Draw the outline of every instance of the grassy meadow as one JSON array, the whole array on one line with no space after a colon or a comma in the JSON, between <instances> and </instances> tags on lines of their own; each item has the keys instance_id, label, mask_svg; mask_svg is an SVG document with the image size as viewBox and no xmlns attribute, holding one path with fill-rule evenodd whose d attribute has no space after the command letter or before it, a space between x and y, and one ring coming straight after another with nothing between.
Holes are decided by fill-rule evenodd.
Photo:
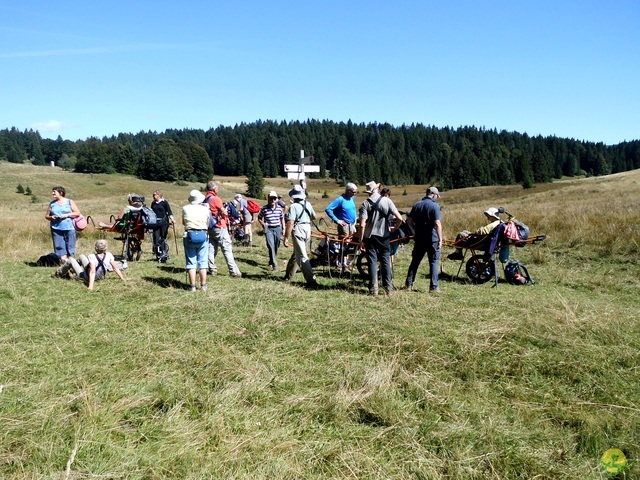
<instances>
[{"instance_id":1,"label":"grassy meadow","mask_svg":"<svg viewBox=\"0 0 640 480\"><path fill-rule=\"evenodd\" d=\"M0 479L325 479L607 479L600 457L610 448L621 448L630 463L640 458L640 170L597 178L563 180L526 190L519 187L483 187L443 192L441 202L445 237L483 225L485 208L503 206L531 227L532 234L548 234L545 243L515 250L512 255L527 264L535 286L477 285L455 277L459 263L442 260L441 295L428 295L428 265L423 261L413 292L399 290L392 296L369 297L361 279L339 278L318 267L320 290L305 291L300 273L292 284L269 272L264 237L254 233L254 247L233 247L243 279L230 278L221 257L207 292L187 292L182 248L177 256L172 234L170 263L154 263L147 240L141 261L129 263L124 284L112 273L91 292L80 282L50 278L53 268L35 267L36 258L52 249L45 213L53 185L62 184L84 214L105 222L125 205L127 192L150 196L153 190L161 187L178 217L191 189L202 185L159 184L119 175L72 174L56 168L4 163L0 163L0 353ZM332 180L309 180L310 201L319 212L342 190ZM425 186L391 186L393 199L402 211L424 195ZM400 249L394 267L395 286L403 285L412 245ZM227 201L244 188L244 179L222 178L221 196ZM98 233L88 230L79 235L77 253L90 253ZM290 180L265 178L266 187L286 194ZM640 464L619 473L617 478L640 478ZM111 252L118 253L122 245L107 233ZM16 193L17 184L31 188L32 196ZM281 266L292 251L280 248Z\"/></svg>"}]
</instances>

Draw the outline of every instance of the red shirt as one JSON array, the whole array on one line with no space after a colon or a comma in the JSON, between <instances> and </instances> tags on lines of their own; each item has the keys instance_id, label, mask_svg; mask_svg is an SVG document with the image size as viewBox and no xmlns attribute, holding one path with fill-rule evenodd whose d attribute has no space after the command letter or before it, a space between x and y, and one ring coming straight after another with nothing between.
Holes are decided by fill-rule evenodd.
<instances>
[{"instance_id":1,"label":"red shirt","mask_svg":"<svg viewBox=\"0 0 640 480\"><path fill-rule=\"evenodd\" d=\"M208 191L205 198L209 206L211 212L214 217L218 217L216 228L227 228L228 220L228 214L221 200L213 191ZM211 197L210 202L208 199Z\"/></svg>"}]
</instances>

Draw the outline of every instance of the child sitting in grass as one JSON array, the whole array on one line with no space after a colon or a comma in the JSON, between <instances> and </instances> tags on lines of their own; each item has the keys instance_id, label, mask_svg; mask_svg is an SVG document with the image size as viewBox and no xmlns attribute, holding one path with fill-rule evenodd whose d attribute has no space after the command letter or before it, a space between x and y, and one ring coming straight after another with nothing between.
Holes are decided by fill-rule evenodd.
<instances>
[{"instance_id":1,"label":"child sitting in grass","mask_svg":"<svg viewBox=\"0 0 640 480\"><path fill-rule=\"evenodd\" d=\"M107 251L107 241L102 239L95 242L95 253L88 256L80 255L79 260L80 264L73 257L69 257L65 263L51 275L55 278L69 278L70 271L72 268L78 278L83 280L92 291L96 280L100 280L105 277L107 271L114 271L122 281L126 281L113 255Z\"/></svg>"}]
</instances>

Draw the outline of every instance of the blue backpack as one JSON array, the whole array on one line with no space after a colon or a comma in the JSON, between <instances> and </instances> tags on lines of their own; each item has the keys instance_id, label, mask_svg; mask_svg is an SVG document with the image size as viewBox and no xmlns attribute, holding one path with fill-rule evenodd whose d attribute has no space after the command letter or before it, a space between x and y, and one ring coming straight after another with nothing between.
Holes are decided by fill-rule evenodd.
<instances>
[{"instance_id":1,"label":"blue backpack","mask_svg":"<svg viewBox=\"0 0 640 480\"><path fill-rule=\"evenodd\" d=\"M157 218L156 214L152 209L145 205L143 205L141 211L143 225L148 226L155 226L157 223Z\"/></svg>"}]
</instances>

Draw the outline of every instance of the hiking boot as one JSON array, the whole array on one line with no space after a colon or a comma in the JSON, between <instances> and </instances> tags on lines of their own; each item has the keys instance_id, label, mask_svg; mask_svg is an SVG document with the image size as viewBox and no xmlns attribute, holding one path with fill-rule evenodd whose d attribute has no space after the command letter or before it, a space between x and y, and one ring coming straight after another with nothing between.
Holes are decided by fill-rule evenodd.
<instances>
[{"instance_id":1,"label":"hiking boot","mask_svg":"<svg viewBox=\"0 0 640 480\"><path fill-rule=\"evenodd\" d=\"M443 292L438 288L434 288L429 290L429 293L434 294L439 294Z\"/></svg>"},{"instance_id":2,"label":"hiking boot","mask_svg":"<svg viewBox=\"0 0 640 480\"><path fill-rule=\"evenodd\" d=\"M463 260L464 256L463 256L462 252L456 250L455 252L448 255L447 257L448 259L456 261L457 260Z\"/></svg>"},{"instance_id":3,"label":"hiking boot","mask_svg":"<svg viewBox=\"0 0 640 480\"><path fill-rule=\"evenodd\" d=\"M242 278L242 273L240 272L236 272L229 275L233 278Z\"/></svg>"},{"instance_id":4,"label":"hiking boot","mask_svg":"<svg viewBox=\"0 0 640 480\"><path fill-rule=\"evenodd\" d=\"M217 270L213 270L209 269L208 271L208 275L211 276L217 276Z\"/></svg>"},{"instance_id":5,"label":"hiking boot","mask_svg":"<svg viewBox=\"0 0 640 480\"><path fill-rule=\"evenodd\" d=\"M320 286L317 281L313 281L305 284L305 288L307 289L314 290L318 289Z\"/></svg>"},{"instance_id":6,"label":"hiking boot","mask_svg":"<svg viewBox=\"0 0 640 480\"><path fill-rule=\"evenodd\" d=\"M374 290L370 290L369 292L369 296L377 296L378 294L378 290L376 289Z\"/></svg>"}]
</instances>

